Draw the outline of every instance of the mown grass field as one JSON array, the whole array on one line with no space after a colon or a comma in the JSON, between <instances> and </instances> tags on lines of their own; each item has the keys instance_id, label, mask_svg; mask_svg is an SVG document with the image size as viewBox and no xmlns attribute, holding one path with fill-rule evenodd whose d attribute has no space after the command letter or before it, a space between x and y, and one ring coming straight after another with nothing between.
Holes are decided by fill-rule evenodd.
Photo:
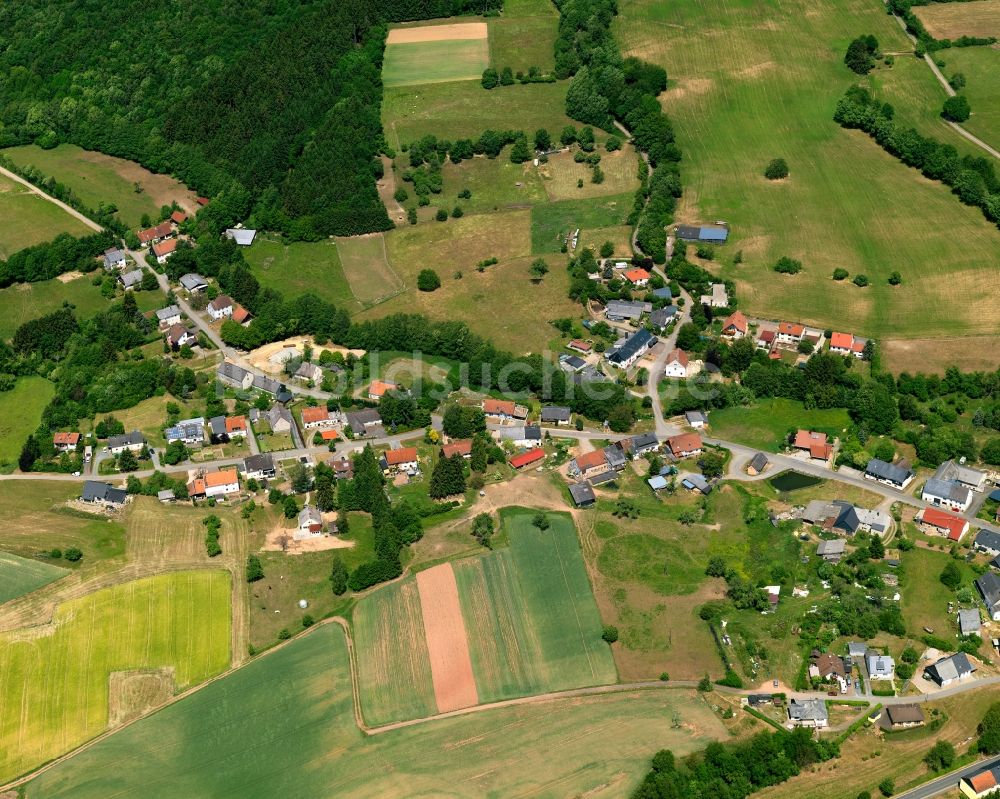
<instances>
[{"instance_id":1,"label":"mown grass field","mask_svg":"<svg viewBox=\"0 0 1000 799\"><path fill-rule=\"evenodd\" d=\"M329 624L88 749L43 774L26 787L27 799L103 799L110 795L160 797L238 795L247 799L264 799L281 793L304 798L439 795L466 797L530 795L541 797L585 796L602 799L627 795L646 772L651 753L669 747L680 757L728 734L702 698L686 691L644 691L530 704L472 714L367 737L355 727L345 638L339 628ZM670 720L676 715L683 728L672 728Z\"/></svg>"},{"instance_id":2,"label":"mown grass field","mask_svg":"<svg viewBox=\"0 0 1000 799\"><path fill-rule=\"evenodd\" d=\"M230 656L230 575L220 571L177 572L119 585L59 605L50 627L0 633L0 708L0 780L14 777L80 744L104 730L108 721L108 677L111 672L143 668L171 668L177 688L184 688L204 680L228 667Z\"/></svg>"},{"instance_id":3,"label":"mown grass field","mask_svg":"<svg viewBox=\"0 0 1000 799\"><path fill-rule=\"evenodd\" d=\"M417 585L413 580L405 580L378 590L362 599L355 608L352 621L356 648L362 713L367 724L373 726L432 715L437 712Z\"/></svg>"},{"instance_id":4,"label":"mown grass field","mask_svg":"<svg viewBox=\"0 0 1000 799\"><path fill-rule=\"evenodd\" d=\"M589 199L566 200L533 207L531 211L531 251L536 254L559 253L565 235L576 229L583 230L623 225L632 206L633 197L630 193Z\"/></svg>"},{"instance_id":5,"label":"mown grass field","mask_svg":"<svg viewBox=\"0 0 1000 799\"><path fill-rule=\"evenodd\" d=\"M1000 73L1000 50L990 47L978 47L952 48L938 55L947 62L943 72L948 77L961 72L966 78L966 85L962 92L969 100L973 114L962 126L996 148L1000 150L1000 86L996 76Z\"/></svg>"},{"instance_id":6,"label":"mown grass field","mask_svg":"<svg viewBox=\"0 0 1000 799\"><path fill-rule=\"evenodd\" d=\"M383 64L382 81L387 88L445 82L478 79L491 60L488 39L475 39L417 42L387 45Z\"/></svg>"},{"instance_id":7,"label":"mown grass field","mask_svg":"<svg viewBox=\"0 0 1000 799\"><path fill-rule=\"evenodd\" d=\"M135 163L96 152L84 150L74 145L61 144L53 149L45 150L35 145L28 145L6 149L2 153L20 167L34 166L50 177L72 189L87 206L95 209L101 204L114 204L118 209L118 215L129 227L138 227L143 213L155 217L162 205L169 205L174 201L192 212L196 207L194 193L169 176L155 174ZM142 189L141 193L135 190L136 182Z\"/></svg>"},{"instance_id":8,"label":"mown grass field","mask_svg":"<svg viewBox=\"0 0 1000 799\"><path fill-rule=\"evenodd\" d=\"M914 12L932 36L939 39L954 39L964 36L987 37L1000 35L1000 0L978 0L952 7L947 4L932 4L916 7Z\"/></svg>"},{"instance_id":9,"label":"mown grass field","mask_svg":"<svg viewBox=\"0 0 1000 799\"><path fill-rule=\"evenodd\" d=\"M901 607L908 631L913 635L920 635L925 627L933 629L936 635L950 641L958 631L955 613L948 613L947 604L955 599L954 594L946 589L940 582L940 574L949 562L954 562L962 572L962 585L971 587L979 607L978 593L972 584L977 574L967 562L952 559L947 550L933 550L917 547L901 554L904 575L901 581ZM935 539L935 543L942 545L948 543L943 539Z\"/></svg>"},{"instance_id":10,"label":"mown grass field","mask_svg":"<svg viewBox=\"0 0 1000 799\"><path fill-rule=\"evenodd\" d=\"M339 256L337 245L332 241L283 243L278 239L258 236L252 247L245 249L245 257L255 276L263 287L275 289L287 297L312 293L350 311L358 309L360 305L352 292Z\"/></svg>"},{"instance_id":11,"label":"mown grass field","mask_svg":"<svg viewBox=\"0 0 1000 799\"><path fill-rule=\"evenodd\" d=\"M476 138L486 129L503 130L522 130L531 136L537 128L546 128L553 136L570 124L579 125L564 114L567 82L507 86L488 91L483 89L479 80L429 84L413 87L386 87L383 98L382 117L387 141L396 149L429 134L445 139Z\"/></svg>"},{"instance_id":12,"label":"mown grass field","mask_svg":"<svg viewBox=\"0 0 1000 799\"><path fill-rule=\"evenodd\" d=\"M537 66L544 74L554 70L554 45L557 33L559 18L555 6L547 0L506 0L501 16L489 19L490 60L497 72L509 66L515 74L519 71L527 72L532 66Z\"/></svg>"},{"instance_id":13,"label":"mown grass field","mask_svg":"<svg viewBox=\"0 0 1000 799\"><path fill-rule=\"evenodd\" d=\"M683 0L666 5L648 0L625 0L614 25L625 51L662 64L674 81L660 99L673 120L684 155L685 195L677 216L679 222L726 220L732 227L731 241L716 254L724 275L735 280L743 310L894 339L995 331L989 316L1000 295L1000 277L989 266L1000 245L1000 232L976 210L962 205L945 187L919 177L861 132L843 130L831 120L837 101L856 78L842 63L845 47L862 30L876 35L883 50L909 51L910 43L880 5L862 0L842 0L818 6L797 0L790 4ZM926 99L938 91L930 71L911 75L929 86L915 98L900 97L895 109L902 118L928 112ZM868 275L872 284L867 290L829 279L835 266ZM769 182L761 175L770 158L785 157L792 173L785 181ZM804 272L795 276L777 276L770 268L782 254L803 260ZM903 286L889 287L886 279L893 269L903 273ZM937 138L963 148L956 135L942 129ZM742 249L744 264L731 266L731 255ZM871 79L878 82L889 68L879 67ZM932 112L940 106L941 97L928 106Z\"/></svg>"},{"instance_id":14,"label":"mown grass field","mask_svg":"<svg viewBox=\"0 0 1000 799\"><path fill-rule=\"evenodd\" d=\"M355 299L363 305L375 303L402 290L405 284L389 262L387 240L383 234L369 234L371 235L336 239L337 251L344 275Z\"/></svg>"},{"instance_id":15,"label":"mown grass field","mask_svg":"<svg viewBox=\"0 0 1000 799\"><path fill-rule=\"evenodd\" d=\"M12 391L0 392L0 464L15 464L28 435L34 432L41 420L43 410L55 394L54 385L44 378L33 376L19 378Z\"/></svg>"},{"instance_id":16,"label":"mown grass field","mask_svg":"<svg viewBox=\"0 0 1000 799\"><path fill-rule=\"evenodd\" d=\"M0 604L33 591L58 579L68 573L68 570L52 564L37 560L24 558L5 552L0 552Z\"/></svg>"},{"instance_id":17,"label":"mown grass field","mask_svg":"<svg viewBox=\"0 0 1000 799\"><path fill-rule=\"evenodd\" d=\"M88 318L105 309L110 303L100 294L100 287L91 284L91 276L85 276L67 281L55 279L33 283L16 284L0 290L0 339L10 339L21 324L58 310L67 301L75 307L75 313L79 319ZM147 293L141 292L136 296L137 300ZM54 208L51 203L45 203Z\"/></svg>"},{"instance_id":18,"label":"mown grass field","mask_svg":"<svg viewBox=\"0 0 1000 799\"><path fill-rule=\"evenodd\" d=\"M0 259L5 259L14 253L26 247L50 240L60 233L69 233L75 236L83 236L91 231L81 222L53 204L23 186L5 177L0 177Z\"/></svg>"},{"instance_id":19,"label":"mown grass field","mask_svg":"<svg viewBox=\"0 0 1000 799\"><path fill-rule=\"evenodd\" d=\"M532 525L533 512L505 508L500 517L510 545L479 558L462 561L454 565L480 702L487 702L532 694L615 682L617 675L609 646L601 640L601 623L572 520L568 515L548 513L549 528L542 533Z\"/></svg>"},{"instance_id":20,"label":"mown grass field","mask_svg":"<svg viewBox=\"0 0 1000 799\"><path fill-rule=\"evenodd\" d=\"M540 171L529 162L522 164L513 164L506 152L497 158L476 157L457 164L447 161L442 169L443 185L441 194L431 198L433 203L449 210L455 205L461 206L466 214L475 213L485 213L520 208L546 202L547 196ZM458 194L464 189L469 189L472 196L468 199L459 199ZM399 160L400 168L405 170L409 166L403 155ZM400 182L413 198L411 185Z\"/></svg>"},{"instance_id":21,"label":"mown grass field","mask_svg":"<svg viewBox=\"0 0 1000 799\"><path fill-rule=\"evenodd\" d=\"M783 451L790 430L800 427L839 436L850 423L850 419L845 409L816 409L806 410L800 402L779 398L763 399L752 407L716 409L709 413L712 434L722 439L734 441L770 452Z\"/></svg>"},{"instance_id":22,"label":"mown grass field","mask_svg":"<svg viewBox=\"0 0 1000 799\"><path fill-rule=\"evenodd\" d=\"M546 192L551 200L573 200L635 192L639 186L637 153L629 143L619 150L607 153L602 147L596 150L601 156L599 167L604 175L603 183L592 183L593 167L574 161L572 152L564 152L549 156L548 164L540 164L539 169L543 176ZM583 186L577 184L582 180Z\"/></svg>"}]
</instances>

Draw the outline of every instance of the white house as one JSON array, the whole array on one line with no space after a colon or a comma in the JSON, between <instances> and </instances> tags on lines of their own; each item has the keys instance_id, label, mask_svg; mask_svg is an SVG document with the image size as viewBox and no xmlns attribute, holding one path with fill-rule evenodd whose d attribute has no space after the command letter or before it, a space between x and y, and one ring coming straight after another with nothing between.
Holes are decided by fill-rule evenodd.
<instances>
[{"instance_id":1,"label":"white house","mask_svg":"<svg viewBox=\"0 0 1000 799\"><path fill-rule=\"evenodd\" d=\"M140 431L135 430L127 434L111 436L108 440L108 449L111 453L116 455L126 450L134 452L139 452L145 447L147 442Z\"/></svg>"},{"instance_id":2,"label":"white house","mask_svg":"<svg viewBox=\"0 0 1000 799\"><path fill-rule=\"evenodd\" d=\"M207 309L211 318L216 321L232 316L234 308L233 301L226 295L220 294L208 304Z\"/></svg>"},{"instance_id":3,"label":"white house","mask_svg":"<svg viewBox=\"0 0 1000 799\"><path fill-rule=\"evenodd\" d=\"M891 680L894 676L894 661L892 657L879 654L873 651L869 651L866 655L866 664L870 679L878 679Z\"/></svg>"},{"instance_id":4,"label":"white house","mask_svg":"<svg viewBox=\"0 0 1000 799\"><path fill-rule=\"evenodd\" d=\"M180 323L182 318L182 313L180 309L176 304L172 304L155 312L158 322L161 327L168 327L172 325Z\"/></svg>"},{"instance_id":5,"label":"white house","mask_svg":"<svg viewBox=\"0 0 1000 799\"><path fill-rule=\"evenodd\" d=\"M683 350L676 348L668 354L664 370L665 376L669 378L677 378L682 379L688 377L690 364L689 357Z\"/></svg>"},{"instance_id":6,"label":"white house","mask_svg":"<svg viewBox=\"0 0 1000 799\"><path fill-rule=\"evenodd\" d=\"M971 489L955 481L930 478L926 482L921 495L922 500L938 507L943 507L958 513L964 513L971 503L972 493Z\"/></svg>"},{"instance_id":7,"label":"white house","mask_svg":"<svg viewBox=\"0 0 1000 799\"><path fill-rule=\"evenodd\" d=\"M117 248L111 248L106 250L103 256L104 264L105 269L110 271L114 269L122 269L126 267L127 263L125 252Z\"/></svg>"},{"instance_id":8,"label":"white house","mask_svg":"<svg viewBox=\"0 0 1000 799\"><path fill-rule=\"evenodd\" d=\"M206 497L221 496L239 492L239 485L238 472L236 468L229 468L206 474L204 478Z\"/></svg>"}]
</instances>

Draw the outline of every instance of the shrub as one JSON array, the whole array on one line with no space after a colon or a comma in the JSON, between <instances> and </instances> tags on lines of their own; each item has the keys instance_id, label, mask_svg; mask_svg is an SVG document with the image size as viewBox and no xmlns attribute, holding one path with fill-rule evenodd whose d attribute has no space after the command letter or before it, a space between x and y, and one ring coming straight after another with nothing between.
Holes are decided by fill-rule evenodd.
<instances>
[{"instance_id":1,"label":"shrub","mask_svg":"<svg viewBox=\"0 0 1000 799\"><path fill-rule=\"evenodd\" d=\"M776 263L773 268L775 272L786 274L798 274L802 269L802 263L799 261L783 255Z\"/></svg>"},{"instance_id":2,"label":"shrub","mask_svg":"<svg viewBox=\"0 0 1000 799\"><path fill-rule=\"evenodd\" d=\"M668 682L670 679L669 673L665 671L660 674L659 679L664 682Z\"/></svg>"},{"instance_id":3,"label":"shrub","mask_svg":"<svg viewBox=\"0 0 1000 799\"><path fill-rule=\"evenodd\" d=\"M886 798L892 796L895 791L895 785L894 780L890 777L885 777L879 784L879 789Z\"/></svg>"},{"instance_id":4,"label":"shrub","mask_svg":"<svg viewBox=\"0 0 1000 799\"><path fill-rule=\"evenodd\" d=\"M443 208L439 208L436 213L435 217L437 221L442 222L446 221L448 218L448 214L447 210Z\"/></svg>"},{"instance_id":5,"label":"shrub","mask_svg":"<svg viewBox=\"0 0 1000 799\"><path fill-rule=\"evenodd\" d=\"M956 95L946 99L943 105L941 116L947 120L954 122L963 122L969 119L971 113L971 109L968 100L962 95Z\"/></svg>"},{"instance_id":6,"label":"shrub","mask_svg":"<svg viewBox=\"0 0 1000 799\"><path fill-rule=\"evenodd\" d=\"M417 281L417 286L420 291L429 292L433 291L440 287L441 283L439 275L433 269L424 269L419 273Z\"/></svg>"},{"instance_id":7,"label":"shrub","mask_svg":"<svg viewBox=\"0 0 1000 799\"><path fill-rule=\"evenodd\" d=\"M464 211L460 206L456 205L453 209L451 213L452 218L460 218L464 215Z\"/></svg>"},{"instance_id":8,"label":"shrub","mask_svg":"<svg viewBox=\"0 0 1000 799\"><path fill-rule=\"evenodd\" d=\"M841 267L837 267L833 272L833 279L837 281L841 281L845 279L849 276L849 271Z\"/></svg>"},{"instance_id":9,"label":"shrub","mask_svg":"<svg viewBox=\"0 0 1000 799\"><path fill-rule=\"evenodd\" d=\"M257 555L251 554L248 558L246 566L246 581L250 583L258 581L264 577L264 573L262 563Z\"/></svg>"},{"instance_id":10,"label":"shrub","mask_svg":"<svg viewBox=\"0 0 1000 799\"><path fill-rule=\"evenodd\" d=\"M603 627L602 638L607 644L612 644L618 641L619 635L617 627L610 625L606 625Z\"/></svg>"},{"instance_id":11,"label":"shrub","mask_svg":"<svg viewBox=\"0 0 1000 799\"><path fill-rule=\"evenodd\" d=\"M931 770L938 771L942 771L949 768L954 764L956 757L956 753L954 747L949 741L939 739L923 758L925 762Z\"/></svg>"},{"instance_id":12,"label":"shrub","mask_svg":"<svg viewBox=\"0 0 1000 799\"><path fill-rule=\"evenodd\" d=\"M890 275L888 279L888 283L894 286L902 284L902 277L900 271L893 271Z\"/></svg>"},{"instance_id":13,"label":"shrub","mask_svg":"<svg viewBox=\"0 0 1000 799\"><path fill-rule=\"evenodd\" d=\"M699 682L697 688L698 691L707 693L713 691L713 685L710 677L706 674Z\"/></svg>"},{"instance_id":14,"label":"shrub","mask_svg":"<svg viewBox=\"0 0 1000 799\"><path fill-rule=\"evenodd\" d=\"M81 560L83 556L82 552L79 548L71 547L65 550L63 557L68 561L73 562L77 562Z\"/></svg>"},{"instance_id":15,"label":"shrub","mask_svg":"<svg viewBox=\"0 0 1000 799\"><path fill-rule=\"evenodd\" d=\"M862 274L854 276L853 282L856 286L861 287L865 287L869 285L869 280L866 275Z\"/></svg>"},{"instance_id":16,"label":"shrub","mask_svg":"<svg viewBox=\"0 0 1000 799\"><path fill-rule=\"evenodd\" d=\"M764 173L765 177L770 180L778 180L787 177L789 173L787 162L782 158L776 158L769 162Z\"/></svg>"}]
</instances>

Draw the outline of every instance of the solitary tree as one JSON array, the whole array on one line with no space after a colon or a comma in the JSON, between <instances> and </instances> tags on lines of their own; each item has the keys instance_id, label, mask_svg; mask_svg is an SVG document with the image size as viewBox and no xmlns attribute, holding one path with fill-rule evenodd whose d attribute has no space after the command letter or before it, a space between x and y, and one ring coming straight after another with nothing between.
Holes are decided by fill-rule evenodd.
<instances>
[{"instance_id":1,"label":"solitary tree","mask_svg":"<svg viewBox=\"0 0 1000 799\"><path fill-rule=\"evenodd\" d=\"M788 166L786 162L783 158L777 158L770 161L765 170L764 174L767 179L772 180L777 180L782 179L788 176L789 172Z\"/></svg>"},{"instance_id":2,"label":"solitary tree","mask_svg":"<svg viewBox=\"0 0 1000 799\"><path fill-rule=\"evenodd\" d=\"M966 97L962 95L956 95L946 99L943 105L941 116L947 120L954 122L963 122L969 119L971 112L971 108Z\"/></svg>"},{"instance_id":3,"label":"solitary tree","mask_svg":"<svg viewBox=\"0 0 1000 799\"><path fill-rule=\"evenodd\" d=\"M536 150L544 152L550 150L552 146L552 140L550 135L546 129L540 128L534 133L534 145Z\"/></svg>"},{"instance_id":4,"label":"solitary tree","mask_svg":"<svg viewBox=\"0 0 1000 799\"><path fill-rule=\"evenodd\" d=\"M429 292L433 291L440 287L441 283L439 275L433 269L424 269L419 274L417 280L417 286L420 291Z\"/></svg>"},{"instance_id":5,"label":"solitary tree","mask_svg":"<svg viewBox=\"0 0 1000 799\"><path fill-rule=\"evenodd\" d=\"M543 277L548 273L549 268L545 260L541 258L537 258L530 266L530 272L533 282L540 282Z\"/></svg>"},{"instance_id":6,"label":"solitary tree","mask_svg":"<svg viewBox=\"0 0 1000 799\"><path fill-rule=\"evenodd\" d=\"M866 74L874 68L876 55L878 51L878 41L873 35L865 35L857 38L851 42L845 55L844 62L851 70L860 75Z\"/></svg>"},{"instance_id":7,"label":"solitary tree","mask_svg":"<svg viewBox=\"0 0 1000 799\"><path fill-rule=\"evenodd\" d=\"M331 576L330 574L331 587L334 594L340 596L346 592L348 585L348 573L343 561L339 554L334 556L332 563Z\"/></svg>"},{"instance_id":8,"label":"solitary tree","mask_svg":"<svg viewBox=\"0 0 1000 799\"><path fill-rule=\"evenodd\" d=\"M890 275L888 279L888 283L894 286L902 284L902 277L900 271L893 271Z\"/></svg>"},{"instance_id":9,"label":"solitary tree","mask_svg":"<svg viewBox=\"0 0 1000 799\"><path fill-rule=\"evenodd\" d=\"M260 558L255 554L251 554L248 558L246 566L246 579L248 583L252 583L261 579L265 576Z\"/></svg>"},{"instance_id":10,"label":"solitary tree","mask_svg":"<svg viewBox=\"0 0 1000 799\"><path fill-rule=\"evenodd\" d=\"M952 590L957 589L961 583L962 578L960 570L954 561L949 561L945 566L939 577L942 584Z\"/></svg>"}]
</instances>

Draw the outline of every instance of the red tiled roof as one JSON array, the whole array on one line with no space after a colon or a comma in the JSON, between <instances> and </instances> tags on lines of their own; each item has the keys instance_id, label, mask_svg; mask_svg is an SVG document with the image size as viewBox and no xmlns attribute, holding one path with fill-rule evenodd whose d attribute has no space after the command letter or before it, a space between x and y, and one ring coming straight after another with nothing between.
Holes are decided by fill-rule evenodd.
<instances>
[{"instance_id":1,"label":"red tiled roof","mask_svg":"<svg viewBox=\"0 0 1000 799\"><path fill-rule=\"evenodd\" d=\"M393 449L385 452L384 455L386 462L389 466L394 466L406 463L418 461L418 455L416 447L407 447L405 448Z\"/></svg>"},{"instance_id":2,"label":"red tiled roof","mask_svg":"<svg viewBox=\"0 0 1000 799\"><path fill-rule=\"evenodd\" d=\"M56 432L53 437L53 441L54 445L70 445L75 446L78 442L80 438L80 434L77 432Z\"/></svg>"},{"instance_id":3,"label":"red tiled roof","mask_svg":"<svg viewBox=\"0 0 1000 799\"><path fill-rule=\"evenodd\" d=\"M180 224L186 221L187 217L185 212L178 210L172 212L170 217L173 222Z\"/></svg>"},{"instance_id":4,"label":"red tiled roof","mask_svg":"<svg viewBox=\"0 0 1000 799\"><path fill-rule=\"evenodd\" d=\"M155 243L152 248L154 253L157 257L173 253L176 249L178 243L176 239L171 238Z\"/></svg>"},{"instance_id":5,"label":"red tiled roof","mask_svg":"<svg viewBox=\"0 0 1000 799\"><path fill-rule=\"evenodd\" d=\"M232 313L232 319L238 323L241 323L247 320L252 315L244 307L237 303L234 303L234 309Z\"/></svg>"},{"instance_id":6,"label":"red tiled roof","mask_svg":"<svg viewBox=\"0 0 1000 799\"><path fill-rule=\"evenodd\" d=\"M226 417L225 422L227 432L243 431L247 431L247 422L245 416L240 415L238 416L234 416Z\"/></svg>"},{"instance_id":7,"label":"red tiled roof","mask_svg":"<svg viewBox=\"0 0 1000 799\"><path fill-rule=\"evenodd\" d=\"M324 406L317 406L315 407L305 407L302 411L302 420L303 424L307 424L329 420L329 410Z\"/></svg>"},{"instance_id":8,"label":"red tiled roof","mask_svg":"<svg viewBox=\"0 0 1000 799\"><path fill-rule=\"evenodd\" d=\"M188 483L188 487L189 495L194 496L205 494L206 490L205 480L197 478Z\"/></svg>"},{"instance_id":9,"label":"red tiled roof","mask_svg":"<svg viewBox=\"0 0 1000 799\"><path fill-rule=\"evenodd\" d=\"M766 330L761 332L759 338L761 342L769 343L773 341L775 337L775 331L771 330Z\"/></svg>"},{"instance_id":10,"label":"red tiled roof","mask_svg":"<svg viewBox=\"0 0 1000 799\"><path fill-rule=\"evenodd\" d=\"M541 449L533 449L512 457L509 461L510 465L516 469L519 469L530 464L538 461L544 459L545 455Z\"/></svg>"},{"instance_id":11,"label":"red tiled roof","mask_svg":"<svg viewBox=\"0 0 1000 799\"><path fill-rule=\"evenodd\" d=\"M592 348L592 345L588 342L579 339L575 339L569 342L568 347L577 349L577 350L589 352Z\"/></svg>"},{"instance_id":12,"label":"red tiled roof","mask_svg":"<svg viewBox=\"0 0 1000 799\"><path fill-rule=\"evenodd\" d=\"M668 354L666 363L669 364L676 362L678 362L686 368L689 364L689 357L684 351L678 348L676 348Z\"/></svg>"},{"instance_id":13,"label":"red tiled roof","mask_svg":"<svg viewBox=\"0 0 1000 799\"><path fill-rule=\"evenodd\" d=\"M852 348L854 339L853 335L848 333L832 332L830 340L830 347L836 349L843 349L848 350Z\"/></svg>"},{"instance_id":14,"label":"red tiled roof","mask_svg":"<svg viewBox=\"0 0 1000 799\"><path fill-rule=\"evenodd\" d=\"M637 283L643 281L648 281L651 275L647 270L641 268L637 268L625 272L624 277L632 283Z\"/></svg>"},{"instance_id":15,"label":"red tiled roof","mask_svg":"<svg viewBox=\"0 0 1000 799\"><path fill-rule=\"evenodd\" d=\"M141 244L146 244L155 239L169 236L173 232L170 223L165 221L159 224L154 227L138 231L138 237Z\"/></svg>"},{"instance_id":16,"label":"red tiled roof","mask_svg":"<svg viewBox=\"0 0 1000 799\"><path fill-rule=\"evenodd\" d=\"M584 471L604 465L606 462L606 457L603 450L595 450L582 454L575 459L579 470Z\"/></svg>"},{"instance_id":17,"label":"red tiled roof","mask_svg":"<svg viewBox=\"0 0 1000 799\"><path fill-rule=\"evenodd\" d=\"M501 414L511 416L513 415L516 407L516 403L512 401L499 400L495 399L485 399L483 402L483 410L485 414L499 415Z\"/></svg>"},{"instance_id":18,"label":"red tiled roof","mask_svg":"<svg viewBox=\"0 0 1000 799\"><path fill-rule=\"evenodd\" d=\"M741 311L737 310L726 319L723 323L723 332L732 329L745 334L748 329L748 320Z\"/></svg>"},{"instance_id":19,"label":"red tiled roof","mask_svg":"<svg viewBox=\"0 0 1000 799\"><path fill-rule=\"evenodd\" d=\"M331 429L327 429L320 432L322 440L327 441L336 440L339 436L338 431Z\"/></svg>"},{"instance_id":20,"label":"red tiled roof","mask_svg":"<svg viewBox=\"0 0 1000 799\"><path fill-rule=\"evenodd\" d=\"M804 326L797 323L779 322L778 329L779 333L795 336L801 336L804 331Z\"/></svg>"},{"instance_id":21,"label":"red tiled roof","mask_svg":"<svg viewBox=\"0 0 1000 799\"><path fill-rule=\"evenodd\" d=\"M201 206L205 206L209 204L209 199L204 197L196 197L196 203Z\"/></svg>"},{"instance_id":22,"label":"red tiled roof","mask_svg":"<svg viewBox=\"0 0 1000 799\"><path fill-rule=\"evenodd\" d=\"M832 455L832 445L827 443L815 442L809 445L810 456L815 459L826 460Z\"/></svg>"},{"instance_id":23,"label":"red tiled roof","mask_svg":"<svg viewBox=\"0 0 1000 799\"><path fill-rule=\"evenodd\" d=\"M978 795L997 786L997 780L992 770L986 770L974 775L968 780L970 785Z\"/></svg>"},{"instance_id":24,"label":"red tiled roof","mask_svg":"<svg viewBox=\"0 0 1000 799\"><path fill-rule=\"evenodd\" d=\"M451 457L457 454L464 456L471 454L472 443L471 439L465 439L443 445L442 450L442 455L447 458Z\"/></svg>"},{"instance_id":25,"label":"red tiled roof","mask_svg":"<svg viewBox=\"0 0 1000 799\"><path fill-rule=\"evenodd\" d=\"M687 433L668 438L666 443L674 455L690 452L702 449L702 440L699 434L693 433Z\"/></svg>"},{"instance_id":26,"label":"red tiled roof","mask_svg":"<svg viewBox=\"0 0 1000 799\"><path fill-rule=\"evenodd\" d=\"M369 396L382 397L387 391L392 391L398 388L397 384L374 380L369 387Z\"/></svg>"},{"instance_id":27,"label":"red tiled roof","mask_svg":"<svg viewBox=\"0 0 1000 799\"><path fill-rule=\"evenodd\" d=\"M863 352L866 342L855 338L852 343L851 350L854 352Z\"/></svg>"},{"instance_id":28,"label":"red tiled roof","mask_svg":"<svg viewBox=\"0 0 1000 799\"><path fill-rule=\"evenodd\" d=\"M796 433L794 441L794 447L801 449L809 449L816 444L821 444L825 445L827 442L827 434L803 429L799 429Z\"/></svg>"},{"instance_id":29,"label":"red tiled roof","mask_svg":"<svg viewBox=\"0 0 1000 799\"><path fill-rule=\"evenodd\" d=\"M921 522L946 532L949 539L957 541L963 536L968 526L968 522L963 519L945 511L935 508L925 508L919 513Z\"/></svg>"},{"instance_id":30,"label":"red tiled roof","mask_svg":"<svg viewBox=\"0 0 1000 799\"><path fill-rule=\"evenodd\" d=\"M238 483L238 476L237 469L229 469L221 470L209 473L205 476L205 483L206 487L213 487L222 486L234 483Z\"/></svg>"}]
</instances>

